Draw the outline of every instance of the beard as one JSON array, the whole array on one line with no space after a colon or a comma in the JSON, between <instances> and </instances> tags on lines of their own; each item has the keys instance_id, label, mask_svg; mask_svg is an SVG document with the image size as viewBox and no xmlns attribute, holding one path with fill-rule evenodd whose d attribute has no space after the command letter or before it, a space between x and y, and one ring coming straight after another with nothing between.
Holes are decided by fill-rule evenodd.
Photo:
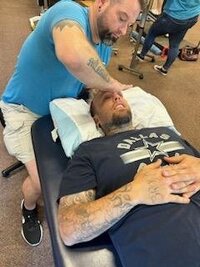
<instances>
[{"instance_id":1,"label":"beard","mask_svg":"<svg viewBox=\"0 0 200 267\"><path fill-rule=\"evenodd\" d=\"M108 28L106 25L105 21L104 23L106 17L106 13L104 13L104 15L99 17L97 20L97 25L99 37L101 41L101 42L108 46L112 46L118 39L117 37L113 36L113 34Z\"/></svg>"},{"instance_id":2,"label":"beard","mask_svg":"<svg viewBox=\"0 0 200 267\"><path fill-rule=\"evenodd\" d=\"M102 42L106 45L108 46L112 46L118 39L119 38L114 37L112 33L107 30L105 30L100 32L99 33L99 37L101 41Z\"/></svg>"},{"instance_id":3,"label":"beard","mask_svg":"<svg viewBox=\"0 0 200 267\"><path fill-rule=\"evenodd\" d=\"M110 130L111 129L116 128L120 128L120 129L124 127L122 126L127 126L128 124L132 122L132 114L130 110L127 110L126 113L114 113L112 117L110 122L106 123L103 126L102 124L102 129Z\"/></svg>"},{"instance_id":4,"label":"beard","mask_svg":"<svg viewBox=\"0 0 200 267\"><path fill-rule=\"evenodd\" d=\"M111 126L120 127L131 122L132 118L132 115L130 110L127 110L126 114L113 114L111 124L113 125Z\"/></svg>"}]
</instances>

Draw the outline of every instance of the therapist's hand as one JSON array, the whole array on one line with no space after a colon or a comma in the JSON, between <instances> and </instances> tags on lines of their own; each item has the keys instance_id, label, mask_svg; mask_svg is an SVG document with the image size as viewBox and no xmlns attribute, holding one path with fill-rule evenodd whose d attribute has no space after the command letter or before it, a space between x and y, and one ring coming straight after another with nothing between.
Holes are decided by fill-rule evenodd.
<instances>
[{"instance_id":1,"label":"therapist's hand","mask_svg":"<svg viewBox=\"0 0 200 267\"><path fill-rule=\"evenodd\" d=\"M171 157L166 157L163 159L171 165L163 167L163 176L164 176L171 181L170 182L172 189L177 190L186 197L190 197L200 190L200 158L184 154L183 155Z\"/></svg>"},{"instance_id":2,"label":"therapist's hand","mask_svg":"<svg viewBox=\"0 0 200 267\"><path fill-rule=\"evenodd\" d=\"M113 78L112 77L107 87L101 89L99 90L106 91L115 92L119 92L130 88L134 86L131 84L124 84L117 80Z\"/></svg>"}]
</instances>

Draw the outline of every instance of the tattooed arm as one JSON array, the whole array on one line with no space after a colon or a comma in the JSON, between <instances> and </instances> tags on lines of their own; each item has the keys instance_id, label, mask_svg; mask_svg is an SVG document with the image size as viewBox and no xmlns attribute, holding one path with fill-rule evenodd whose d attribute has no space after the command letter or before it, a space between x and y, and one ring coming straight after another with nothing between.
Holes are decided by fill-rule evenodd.
<instances>
[{"instance_id":1,"label":"tattooed arm","mask_svg":"<svg viewBox=\"0 0 200 267\"><path fill-rule=\"evenodd\" d=\"M160 160L145 167L135 175L134 180L111 193L99 199L95 200L95 190L90 190L83 192L62 197L60 200L58 214L58 220L61 237L66 245L72 245L81 242L87 241L92 239L104 232L112 226L128 213L132 208L139 204L153 205L171 202L178 203L189 203L189 199L178 195L175 195L176 191L172 189L162 175L162 169L160 168L161 162Z\"/></svg>"},{"instance_id":2,"label":"tattooed arm","mask_svg":"<svg viewBox=\"0 0 200 267\"><path fill-rule=\"evenodd\" d=\"M53 36L55 47L57 57L75 77L85 84L89 88L95 88L103 90L122 90L131 87L131 85L126 85L122 84L110 76L94 48L92 46L87 39L83 30L79 24L73 21L68 20L64 20L55 25L53 32Z\"/></svg>"}]
</instances>

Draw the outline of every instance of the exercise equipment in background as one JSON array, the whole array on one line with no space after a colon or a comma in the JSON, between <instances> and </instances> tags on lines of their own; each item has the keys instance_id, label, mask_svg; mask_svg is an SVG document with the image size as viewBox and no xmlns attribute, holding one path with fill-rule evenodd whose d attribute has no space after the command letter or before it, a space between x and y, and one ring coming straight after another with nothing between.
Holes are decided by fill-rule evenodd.
<instances>
[{"instance_id":1,"label":"exercise equipment in background","mask_svg":"<svg viewBox=\"0 0 200 267\"><path fill-rule=\"evenodd\" d=\"M138 62L137 55L141 41L143 35L144 29L148 16L150 10L153 3L153 0L148 0L150 1L146 1L145 7L141 14L140 15L140 19L138 25L138 30L139 28L138 34L135 45L133 54L132 55L132 59L129 67L127 67L123 65L118 65L118 69L121 71L125 69L126 70L136 75L141 79L143 79L144 76L142 72L138 71L136 68ZM152 63L153 62L155 61L154 56L146 54L148 55L145 56L151 58Z\"/></svg>"},{"instance_id":2,"label":"exercise equipment in background","mask_svg":"<svg viewBox=\"0 0 200 267\"><path fill-rule=\"evenodd\" d=\"M162 53L162 51L157 45L153 44L150 49L150 53L151 52L156 55L161 55ZM138 38L139 33L135 31L132 31L130 35L130 41L132 41L136 42ZM144 44L145 38L143 35L140 40L140 44Z\"/></svg>"}]
</instances>

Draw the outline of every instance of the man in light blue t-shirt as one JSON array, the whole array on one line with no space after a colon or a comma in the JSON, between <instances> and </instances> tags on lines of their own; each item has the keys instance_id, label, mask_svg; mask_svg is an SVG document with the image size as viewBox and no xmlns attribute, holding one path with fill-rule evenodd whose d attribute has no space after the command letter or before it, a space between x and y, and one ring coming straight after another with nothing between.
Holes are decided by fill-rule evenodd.
<instances>
[{"instance_id":1,"label":"man in light blue t-shirt","mask_svg":"<svg viewBox=\"0 0 200 267\"><path fill-rule=\"evenodd\" d=\"M167 59L163 66L155 65L154 69L163 75L167 75L169 69L175 60L178 55L179 51L179 46L185 35L188 30L193 26L194 26L198 19L200 12L200 0L168 0L164 2L163 11L161 15L158 18L152 25L145 39L144 45L142 50L140 54L138 54L138 60L143 61L146 55L154 42L155 38L165 34L169 34L169 47L168 52Z\"/></svg>"},{"instance_id":2,"label":"man in light blue t-shirt","mask_svg":"<svg viewBox=\"0 0 200 267\"><path fill-rule=\"evenodd\" d=\"M15 156L25 164L29 176L25 179L22 189L24 198L21 205L22 211L22 235L24 239L29 245L34 246L38 245L42 239L42 227L37 217L37 211L36 204L41 192L40 184L33 151L30 132L32 123L40 117L49 113L49 102L56 98L72 97L77 98L79 94L85 87L90 88L96 88L100 90L120 91L132 85L123 84L110 76L105 67L109 62L111 55L111 46L118 38L126 33L128 26L136 20L143 4L143 0L97 0L88 8L83 7L72 1L66 0L57 3L46 11L42 16L36 28L28 37L24 43L19 54L15 70L8 83L5 91L2 96L1 106L6 124L4 132L4 140L9 153Z\"/></svg>"}]
</instances>

